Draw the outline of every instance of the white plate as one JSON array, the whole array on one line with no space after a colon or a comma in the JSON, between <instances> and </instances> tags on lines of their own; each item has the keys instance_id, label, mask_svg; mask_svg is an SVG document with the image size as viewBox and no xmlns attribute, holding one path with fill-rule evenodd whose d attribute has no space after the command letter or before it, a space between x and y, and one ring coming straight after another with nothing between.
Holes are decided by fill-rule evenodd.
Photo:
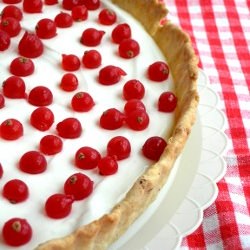
<instances>
[{"instance_id":1,"label":"white plate","mask_svg":"<svg viewBox=\"0 0 250 250\"><path fill-rule=\"evenodd\" d=\"M219 99L216 93L209 84L208 78L204 72L200 69L198 84L200 98L200 102L198 110L198 118L196 123L175 170L172 174L174 174L174 181L161 191L159 198L149 208L132 226L121 239L111 246L110 250L152 250L165 248L169 250L178 248L183 238L197 229L201 223L203 218L203 211L215 201L218 191L216 183L223 177L226 171L226 165L223 156L227 146L227 138L224 133L226 121L224 114L218 109Z\"/></svg>"}]
</instances>

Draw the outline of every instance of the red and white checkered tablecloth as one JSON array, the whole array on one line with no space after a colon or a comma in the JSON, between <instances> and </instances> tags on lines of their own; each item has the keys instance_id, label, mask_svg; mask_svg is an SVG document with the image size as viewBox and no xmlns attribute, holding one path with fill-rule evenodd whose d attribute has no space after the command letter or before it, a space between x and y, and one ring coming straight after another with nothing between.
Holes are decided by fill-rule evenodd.
<instances>
[{"instance_id":1,"label":"red and white checkered tablecloth","mask_svg":"<svg viewBox=\"0 0 250 250\"><path fill-rule=\"evenodd\" d=\"M225 176L218 184L219 194L214 204L204 211L204 218L200 227L193 233L185 238L182 243L182 249L226 249L231 250L250 249L250 92L250 0L165 0L169 11L168 19L177 24L190 35L194 47L200 59L200 67L206 72L214 89L218 92L221 102L221 106L228 120L228 127L225 131L229 138L229 148L225 156L227 164L227 172Z\"/></svg>"}]
</instances>

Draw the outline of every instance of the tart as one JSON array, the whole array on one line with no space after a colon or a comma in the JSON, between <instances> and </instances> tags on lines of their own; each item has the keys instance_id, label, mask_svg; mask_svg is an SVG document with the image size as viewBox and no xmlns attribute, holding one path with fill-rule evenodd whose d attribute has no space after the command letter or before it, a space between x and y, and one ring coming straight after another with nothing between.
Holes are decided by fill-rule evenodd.
<instances>
[{"instance_id":1,"label":"tart","mask_svg":"<svg viewBox=\"0 0 250 250\"><path fill-rule=\"evenodd\" d=\"M12 64L0 62L4 70L5 89L7 75L20 75L26 82L27 88L24 95L15 97L2 89L5 96L5 106L0 111L4 115L0 122L17 120L26 125L20 133L11 138L6 138L2 129L0 137L0 146L4 156L0 157L4 175L0 180L2 190L7 180L17 178L33 184L29 189L30 194L28 211L38 210L39 218L52 226L47 233L43 227L37 226L33 231L32 245L23 245L24 249L46 250L51 249L107 249L115 241L119 239L130 226L147 208L157 197L157 195L166 182L173 166L185 145L195 120L198 102L197 83L198 72L197 59L188 36L179 28L169 21L163 21L167 14L166 6L155 0L115 0L102 2L98 10L89 9L89 17L81 15L82 20L68 28L61 27L54 30L38 31L42 25L39 21L46 18L53 18L61 11L73 15L70 9L63 11L63 2L45 1L41 14L38 6L26 9L19 34L14 34L9 48L3 52L7 61L23 52L17 50L20 40L26 35L37 31L37 48L31 56L32 49L28 49L28 56L20 58L32 65L20 73ZM131 127L120 128L119 124L114 129L114 121L101 128L97 121L96 115L112 106L116 113L126 97L121 98L121 82L132 78L134 70L133 60L140 64L143 70L137 70L148 86L153 83L145 72L152 61L139 60L140 54L146 54L153 44L157 48L152 53L162 54L158 57L168 65L170 72L171 87L177 99L177 105L169 121L165 112L159 112L152 117L164 116L163 120L154 120L157 127L153 133L163 127L162 133L167 145L161 155L154 163L144 159L134 164L149 164L136 170L129 183L123 183L123 192L116 195L115 200L110 200L108 193L115 193L113 188L100 184L105 177L104 171L94 182L89 182L91 196L98 196L88 202L75 201L78 211L74 223L69 215L64 218L47 218L44 209L45 198L38 199L39 204L33 205L31 199L46 191L46 195L54 193L62 193L63 179L73 173L86 173L91 177L98 175L97 170L76 168L73 158L74 153L83 145L97 147L93 141L100 145L99 150L104 155L104 146L110 138L123 134L135 142L140 141L139 148L152 131L148 130L155 118L150 118L149 125L138 129ZM114 44L108 36L118 23L124 23L127 17L133 23L132 32L136 37L137 28L143 30L149 43L147 48L144 40L139 42L141 51L129 51L127 59L116 49L104 47L106 63L96 61L83 69L79 65L79 58L72 56L80 52L83 54L82 39L85 46L98 49L99 44L105 35L108 44ZM46 147L45 151L39 148L46 156L48 165L39 167L34 173L22 167L21 160L26 150L38 152L38 141L49 133L57 136L63 143L63 150L61 144L51 153L51 147ZM47 128L34 128L30 114L38 107L48 107L53 109L55 122ZM101 8L109 8L118 13L118 21L101 27L106 31L101 31L100 24L95 20ZM66 72L76 72L83 80L78 87L71 85L69 90L58 86L59 76ZM9 205L3 198L4 214L0 216L0 223L4 224L6 218L19 216L17 211L26 201ZM86 39L79 32L79 28L82 23L87 23L85 29L92 28L93 22L100 29L95 41ZM146 93L152 105L149 114L156 111L155 88L163 90L167 86L156 81L152 90L149 86ZM109 61L110 55L118 60L117 65L108 65L116 69L115 78L105 78L100 72ZM81 97L90 93L95 97L87 96L88 105L83 108L73 104L73 93ZM113 171L112 176L108 176L111 186L120 184L124 177ZM74 124L74 132L64 134L66 117ZM127 159L118 159L122 166L133 165L133 161L127 162ZM35 242L39 234L50 234L48 238ZM46 98L40 100L36 87L40 87ZM24 9L24 1L17 1L17 6ZM107 196L101 203L97 203L100 195ZM104 206L100 213L94 211L97 206ZM106 97L101 103L98 98L99 94ZM137 156L143 158L141 151L137 150ZM87 133L93 126L99 129ZM8 156L8 152L15 152L13 157ZM122 170L127 176L132 171ZM65 230L63 224L72 225L72 230L69 225ZM4 242L0 242L0 246L7 248ZM125 68L132 62L132 69ZM98 193L99 186L105 189ZM114 107L114 101L121 101ZM96 82L88 86L87 82ZM84 194L87 200L90 194ZM74 201L79 199L74 195ZM21 147L25 143L25 150ZM70 40L76 37L79 40ZM88 26L90 18L92 23ZM10 165L9 170L5 165ZM56 169L60 164L60 170Z\"/></svg>"}]
</instances>

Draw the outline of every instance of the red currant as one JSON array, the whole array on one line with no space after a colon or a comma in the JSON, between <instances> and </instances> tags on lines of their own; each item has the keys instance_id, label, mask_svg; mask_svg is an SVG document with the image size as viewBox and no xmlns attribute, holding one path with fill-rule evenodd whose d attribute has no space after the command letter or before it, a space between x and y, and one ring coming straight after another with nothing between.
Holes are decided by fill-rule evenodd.
<instances>
[{"instance_id":1,"label":"red currant","mask_svg":"<svg viewBox=\"0 0 250 250\"><path fill-rule=\"evenodd\" d=\"M18 50L20 55L24 57L32 58L36 58L43 54L44 48L43 44L39 37L35 34L34 33L30 33L26 31L20 41L18 45Z\"/></svg>"},{"instance_id":2,"label":"red currant","mask_svg":"<svg viewBox=\"0 0 250 250\"><path fill-rule=\"evenodd\" d=\"M131 99L127 101L124 106L124 112L126 115L134 111L135 110L139 110L146 111L146 108L142 101L141 101L137 99Z\"/></svg>"},{"instance_id":3,"label":"red currant","mask_svg":"<svg viewBox=\"0 0 250 250\"><path fill-rule=\"evenodd\" d=\"M36 26L36 33L39 38L44 39L49 39L55 37L57 35L56 24L54 21L48 18L44 18L40 20L39 20Z\"/></svg>"},{"instance_id":4,"label":"red currant","mask_svg":"<svg viewBox=\"0 0 250 250\"><path fill-rule=\"evenodd\" d=\"M101 24L106 25L111 25L115 23L117 19L116 13L112 10L110 9L106 9L106 8L102 10L101 10L98 16L98 19Z\"/></svg>"},{"instance_id":5,"label":"red currant","mask_svg":"<svg viewBox=\"0 0 250 250\"><path fill-rule=\"evenodd\" d=\"M76 6L81 5L81 1L79 0L63 0L62 3L62 7L66 10L72 10L72 8Z\"/></svg>"},{"instance_id":6,"label":"red currant","mask_svg":"<svg viewBox=\"0 0 250 250\"><path fill-rule=\"evenodd\" d=\"M80 137L80 136L82 132L82 127L80 121L75 118L67 118L62 121L58 123L56 128L58 132L59 136L64 137L62 138L72 139Z\"/></svg>"},{"instance_id":7,"label":"red currant","mask_svg":"<svg viewBox=\"0 0 250 250\"><path fill-rule=\"evenodd\" d=\"M90 111L95 104L91 95L86 92L78 92L72 97L71 104L73 110L75 111L82 112L86 112Z\"/></svg>"},{"instance_id":8,"label":"red currant","mask_svg":"<svg viewBox=\"0 0 250 250\"><path fill-rule=\"evenodd\" d=\"M10 72L14 75L19 76L23 76L23 77L31 75L34 72L35 68L33 61L31 59L24 57L18 57L14 59L13 59L10 65Z\"/></svg>"},{"instance_id":9,"label":"red currant","mask_svg":"<svg viewBox=\"0 0 250 250\"><path fill-rule=\"evenodd\" d=\"M92 193L93 189L93 182L87 175L80 173L76 173L72 175L65 181L64 186L64 190L65 194L73 196L75 200L81 200L86 198Z\"/></svg>"},{"instance_id":10,"label":"red currant","mask_svg":"<svg viewBox=\"0 0 250 250\"><path fill-rule=\"evenodd\" d=\"M112 130L118 129L118 128L122 127L125 121L125 117L124 114L115 108L110 108L103 112L103 113L100 118L100 120L99 122L101 127L105 129Z\"/></svg>"},{"instance_id":11,"label":"red currant","mask_svg":"<svg viewBox=\"0 0 250 250\"><path fill-rule=\"evenodd\" d=\"M8 140L15 140L19 138L23 135L23 127L22 123L15 119L8 119L4 121L3 121L1 125L0 126L0 134L3 139Z\"/></svg>"},{"instance_id":12,"label":"red currant","mask_svg":"<svg viewBox=\"0 0 250 250\"><path fill-rule=\"evenodd\" d=\"M120 81L121 77L122 76L126 75L126 72L119 67L113 66L114 65L110 65L106 66L99 71L99 75L98 77L99 83L103 84L104 85L112 85L118 83Z\"/></svg>"},{"instance_id":13,"label":"red currant","mask_svg":"<svg viewBox=\"0 0 250 250\"><path fill-rule=\"evenodd\" d=\"M23 10L28 13L40 13L42 12L43 4L42 0L23 0Z\"/></svg>"},{"instance_id":14,"label":"red currant","mask_svg":"<svg viewBox=\"0 0 250 250\"><path fill-rule=\"evenodd\" d=\"M19 34L21 30L21 26L19 21L16 19L12 17L7 17L2 19L0 25L0 29L8 33L10 37L15 37Z\"/></svg>"},{"instance_id":15,"label":"red currant","mask_svg":"<svg viewBox=\"0 0 250 250\"><path fill-rule=\"evenodd\" d=\"M83 21L87 19L88 17L88 10L85 5L77 5L79 6L74 6L71 11L71 15L74 21Z\"/></svg>"},{"instance_id":16,"label":"red currant","mask_svg":"<svg viewBox=\"0 0 250 250\"><path fill-rule=\"evenodd\" d=\"M88 10L97 10L100 6L100 0L82 0L83 4L87 7Z\"/></svg>"},{"instance_id":17,"label":"red currant","mask_svg":"<svg viewBox=\"0 0 250 250\"><path fill-rule=\"evenodd\" d=\"M31 240L32 236L32 229L30 225L26 219L18 218L13 218L5 222L5 223L2 229L2 234L3 238L7 245L11 246L16 247L23 245L27 243Z\"/></svg>"},{"instance_id":18,"label":"red currant","mask_svg":"<svg viewBox=\"0 0 250 250\"><path fill-rule=\"evenodd\" d=\"M131 30L130 26L126 23L121 23L123 24L118 24L113 30L111 34L112 39L114 43L120 44L123 40L131 38Z\"/></svg>"},{"instance_id":19,"label":"red currant","mask_svg":"<svg viewBox=\"0 0 250 250\"><path fill-rule=\"evenodd\" d=\"M25 97L25 92L26 88L25 83L23 79L17 76L9 76L3 83L3 93L5 97L12 98L12 99L23 98Z\"/></svg>"},{"instance_id":20,"label":"red currant","mask_svg":"<svg viewBox=\"0 0 250 250\"><path fill-rule=\"evenodd\" d=\"M52 195L46 200L45 205L45 211L49 218L58 219L64 218L69 215L72 209L72 203L74 202L74 198L72 195L68 195L57 193L59 194L54 194Z\"/></svg>"},{"instance_id":21,"label":"red currant","mask_svg":"<svg viewBox=\"0 0 250 250\"><path fill-rule=\"evenodd\" d=\"M125 39L120 42L118 50L119 54L122 58L124 58L128 59L136 57L140 52L140 48L139 44L136 40L132 39Z\"/></svg>"},{"instance_id":22,"label":"red currant","mask_svg":"<svg viewBox=\"0 0 250 250\"><path fill-rule=\"evenodd\" d=\"M0 51L4 51L8 49L10 45L11 41L10 36L6 31L0 30Z\"/></svg>"},{"instance_id":23,"label":"red currant","mask_svg":"<svg viewBox=\"0 0 250 250\"><path fill-rule=\"evenodd\" d=\"M12 17L18 20L19 21L21 21L23 17L23 14L20 8L14 5L9 5L5 6L2 10L1 14L1 18L10 17Z\"/></svg>"},{"instance_id":24,"label":"red currant","mask_svg":"<svg viewBox=\"0 0 250 250\"><path fill-rule=\"evenodd\" d=\"M4 97L0 92L0 109L4 107L5 105L5 101Z\"/></svg>"},{"instance_id":25,"label":"red currant","mask_svg":"<svg viewBox=\"0 0 250 250\"><path fill-rule=\"evenodd\" d=\"M68 92L76 90L78 86L78 79L76 75L72 73L68 73L64 74L62 78L60 83L60 87L65 91L70 91Z\"/></svg>"},{"instance_id":26,"label":"red currant","mask_svg":"<svg viewBox=\"0 0 250 250\"><path fill-rule=\"evenodd\" d=\"M2 178L3 174L3 168L0 162L0 180Z\"/></svg>"},{"instance_id":27,"label":"red currant","mask_svg":"<svg viewBox=\"0 0 250 250\"><path fill-rule=\"evenodd\" d=\"M142 99L144 97L145 91L144 85L138 80L134 79L128 81L124 84L123 91L123 96L125 100L136 99Z\"/></svg>"},{"instance_id":28,"label":"red currant","mask_svg":"<svg viewBox=\"0 0 250 250\"><path fill-rule=\"evenodd\" d=\"M85 51L84 54L82 58L82 62L85 67L88 68L92 69L97 68L101 65L102 59L101 54L96 50L87 50L89 51Z\"/></svg>"},{"instance_id":29,"label":"red currant","mask_svg":"<svg viewBox=\"0 0 250 250\"><path fill-rule=\"evenodd\" d=\"M162 138L158 136L155 136L148 138L145 142L142 148L142 152L145 157L149 159L154 161L158 161L164 150L167 145L166 141Z\"/></svg>"},{"instance_id":30,"label":"red currant","mask_svg":"<svg viewBox=\"0 0 250 250\"><path fill-rule=\"evenodd\" d=\"M53 95L51 91L47 87L43 86L36 86L38 87L34 87L30 92L28 98L28 102L33 105L36 106L45 106L50 105L53 101Z\"/></svg>"},{"instance_id":31,"label":"red currant","mask_svg":"<svg viewBox=\"0 0 250 250\"><path fill-rule=\"evenodd\" d=\"M115 174L118 170L118 164L114 157L108 156L101 158L98 164L98 167L100 175L105 175L103 176L111 175Z\"/></svg>"},{"instance_id":32,"label":"red currant","mask_svg":"<svg viewBox=\"0 0 250 250\"><path fill-rule=\"evenodd\" d=\"M24 153L20 159L19 162L19 167L23 172L31 174L37 174L41 173L45 171L47 167L47 161L43 154L37 151L29 151L25 153Z\"/></svg>"},{"instance_id":33,"label":"red currant","mask_svg":"<svg viewBox=\"0 0 250 250\"><path fill-rule=\"evenodd\" d=\"M54 155L62 151L63 144L62 139L54 135L45 135L40 141L40 143L39 148L42 153L46 155Z\"/></svg>"},{"instance_id":34,"label":"red currant","mask_svg":"<svg viewBox=\"0 0 250 250\"><path fill-rule=\"evenodd\" d=\"M54 122L54 115L52 111L46 107L38 107L38 108L34 110L31 114L30 118L30 122L32 126L41 131L45 131L49 129L51 127Z\"/></svg>"},{"instance_id":35,"label":"red currant","mask_svg":"<svg viewBox=\"0 0 250 250\"><path fill-rule=\"evenodd\" d=\"M47 5L54 5L58 3L58 0L44 0L44 3Z\"/></svg>"},{"instance_id":36,"label":"red currant","mask_svg":"<svg viewBox=\"0 0 250 250\"><path fill-rule=\"evenodd\" d=\"M158 61L152 64L148 67L148 76L150 80L159 82L163 81L167 79L169 75L169 70L168 65L164 62Z\"/></svg>"},{"instance_id":37,"label":"red currant","mask_svg":"<svg viewBox=\"0 0 250 250\"><path fill-rule=\"evenodd\" d=\"M10 4L14 4L19 3L23 0L2 0L3 3Z\"/></svg>"},{"instance_id":38,"label":"red currant","mask_svg":"<svg viewBox=\"0 0 250 250\"><path fill-rule=\"evenodd\" d=\"M166 91L168 92L163 92L160 96L158 100L158 110L164 112L170 112L174 111L177 105L177 98L172 92Z\"/></svg>"},{"instance_id":39,"label":"red currant","mask_svg":"<svg viewBox=\"0 0 250 250\"><path fill-rule=\"evenodd\" d=\"M75 164L78 168L83 169L91 169L96 168L101 157L100 153L95 149L94 148L85 146L86 147L80 147L82 148L78 149L75 155Z\"/></svg>"},{"instance_id":40,"label":"red currant","mask_svg":"<svg viewBox=\"0 0 250 250\"><path fill-rule=\"evenodd\" d=\"M80 60L76 55L70 54L67 55L65 54L62 55L62 60L61 64L63 69L67 71L75 71L79 69L80 67Z\"/></svg>"},{"instance_id":41,"label":"red currant","mask_svg":"<svg viewBox=\"0 0 250 250\"><path fill-rule=\"evenodd\" d=\"M84 30L81 36L80 41L83 45L91 47L96 46L100 44L103 37L105 33L104 31L95 29L96 28L88 28Z\"/></svg>"},{"instance_id":42,"label":"red currant","mask_svg":"<svg viewBox=\"0 0 250 250\"><path fill-rule=\"evenodd\" d=\"M131 152L131 147L130 143L128 139L122 136L117 136L115 137L114 137L108 142L107 147L107 153L108 155L113 157L117 160L122 160L128 158Z\"/></svg>"},{"instance_id":43,"label":"red currant","mask_svg":"<svg viewBox=\"0 0 250 250\"><path fill-rule=\"evenodd\" d=\"M146 111L140 110L142 109L138 109L133 111L128 114L127 113L127 118L126 120L127 124L130 128L134 130L139 131L143 130L147 128L149 124L149 117Z\"/></svg>"},{"instance_id":44,"label":"red currant","mask_svg":"<svg viewBox=\"0 0 250 250\"><path fill-rule=\"evenodd\" d=\"M59 12L61 13L57 14L54 20L55 23L57 27L62 28L67 28L72 26L73 24L73 19L71 15L65 12Z\"/></svg>"},{"instance_id":45,"label":"red currant","mask_svg":"<svg viewBox=\"0 0 250 250\"><path fill-rule=\"evenodd\" d=\"M3 196L7 199L13 204L25 201L28 197L29 193L28 185L27 187L26 183L21 180L17 179L12 179L5 184L3 188Z\"/></svg>"}]
</instances>

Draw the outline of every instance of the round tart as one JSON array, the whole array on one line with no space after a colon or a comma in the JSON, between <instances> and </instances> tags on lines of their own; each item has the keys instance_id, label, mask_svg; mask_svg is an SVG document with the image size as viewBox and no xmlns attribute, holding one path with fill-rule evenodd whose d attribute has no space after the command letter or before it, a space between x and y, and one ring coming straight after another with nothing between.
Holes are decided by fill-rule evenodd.
<instances>
[{"instance_id":1,"label":"round tart","mask_svg":"<svg viewBox=\"0 0 250 250\"><path fill-rule=\"evenodd\" d=\"M86 0L74 1L12 1L5 0L0 5L2 12L0 34L0 64L3 71L0 78L3 84L0 94L0 172L1 206L0 225L1 229L0 248L11 249L16 245L21 249L35 249L39 250L60 249L82 249L91 250L106 249L123 234L157 197L160 190L167 183L169 174L183 148L195 121L197 105L199 100L196 83L198 75L197 59L188 36L181 30L166 19L167 11L163 4L155 0L120 0L90 1Z\"/></svg>"}]
</instances>

